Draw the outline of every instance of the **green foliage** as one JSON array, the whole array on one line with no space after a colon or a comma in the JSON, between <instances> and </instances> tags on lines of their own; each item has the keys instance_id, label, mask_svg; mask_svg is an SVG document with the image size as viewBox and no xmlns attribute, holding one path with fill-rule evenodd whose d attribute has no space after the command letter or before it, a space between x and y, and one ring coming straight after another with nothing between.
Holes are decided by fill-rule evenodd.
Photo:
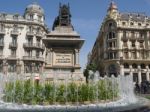
<instances>
[{"instance_id":1,"label":"green foliage","mask_svg":"<svg viewBox=\"0 0 150 112\"><path fill-rule=\"evenodd\" d=\"M104 100L110 100L114 98L118 97L118 87L117 83L114 83L113 85L112 81L108 80L104 79L106 80L102 80L96 83L74 83L72 82L65 85L63 83L59 84L55 85L57 84L49 83L50 84L45 83L39 84L32 81L31 80L23 81L8 82L5 84L4 97L3 96L4 101L9 102L22 103L35 105L33 104L52 104L57 102L63 104L67 103L65 102L70 102L74 103L78 102L82 103L86 101L91 101L89 102Z\"/></svg>"},{"instance_id":2,"label":"green foliage","mask_svg":"<svg viewBox=\"0 0 150 112\"><path fill-rule=\"evenodd\" d=\"M97 66L96 68L96 64L93 63L88 65L87 64L86 69L85 68L83 73L86 78L86 82L88 83L89 71L89 70L93 70L91 71L96 72Z\"/></svg>"}]
</instances>

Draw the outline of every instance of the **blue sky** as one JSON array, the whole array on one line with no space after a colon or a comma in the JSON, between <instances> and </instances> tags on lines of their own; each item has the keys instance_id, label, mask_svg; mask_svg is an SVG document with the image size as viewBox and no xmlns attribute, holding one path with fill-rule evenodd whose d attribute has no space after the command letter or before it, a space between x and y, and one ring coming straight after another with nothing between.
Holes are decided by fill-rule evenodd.
<instances>
[{"instance_id":1,"label":"blue sky","mask_svg":"<svg viewBox=\"0 0 150 112\"><path fill-rule=\"evenodd\" d=\"M111 0L0 0L0 12L13 13L18 13L22 15L23 15L24 11L27 6L28 5L34 2L36 2L44 9L46 18L46 22L45 22L48 26L51 29L54 19L58 14L59 2L63 3L67 3L69 2L71 8L72 18L72 25L73 23L75 30L82 36L80 37L86 40L81 50L80 59L81 66L84 67L87 61L87 55L89 51L91 51L93 45L97 36L98 32L100 28L101 23L106 14L107 10L108 7ZM117 5L120 12L143 12L150 16L150 0L114 0Z\"/></svg>"}]
</instances>

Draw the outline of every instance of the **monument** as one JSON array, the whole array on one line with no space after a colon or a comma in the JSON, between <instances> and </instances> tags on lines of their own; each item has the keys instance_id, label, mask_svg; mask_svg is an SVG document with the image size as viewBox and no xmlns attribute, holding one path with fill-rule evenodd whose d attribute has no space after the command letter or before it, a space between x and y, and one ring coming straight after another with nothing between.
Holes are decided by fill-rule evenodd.
<instances>
[{"instance_id":1,"label":"monument","mask_svg":"<svg viewBox=\"0 0 150 112\"><path fill-rule=\"evenodd\" d=\"M61 78L61 79L65 78L66 73L70 75L67 75L71 78L75 75L80 75L81 79L83 79L82 73L81 73L80 69L79 56L80 50L84 42L84 40L80 38L80 36L74 29L72 24L71 23L71 17L69 4L67 5L61 5L60 3L59 10L59 14L55 19L53 25L52 31L51 31L47 34L47 38L43 39L43 41L46 47L46 56L45 73L46 73L48 78L52 80L55 75L57 71L57 78ZM58 72L62 74L58 76Z\"/></svg>"}]
</instances>

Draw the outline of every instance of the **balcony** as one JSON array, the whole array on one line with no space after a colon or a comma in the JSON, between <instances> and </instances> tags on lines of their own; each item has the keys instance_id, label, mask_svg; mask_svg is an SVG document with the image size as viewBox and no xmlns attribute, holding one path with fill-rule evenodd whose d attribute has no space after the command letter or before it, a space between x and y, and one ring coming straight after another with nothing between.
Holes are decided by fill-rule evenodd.
<instances>
[{"instance_id":1,"label":"balcony","mask_svg":"<svg viewBox=\"0 0 150 112\"><path fill-rule=\"evenodd\" d=\"M6 58L9 60L17 60L17 56L15 55L11 55Z\"/></svg>"},{"instance_id":2,"label":"balcony","mask_svg":"<svg viewBox=\"0 0 150 112\"><path fill-rule=\"evenodd\" d=\"M11 35L17 35L15 36L19 35L19 31L17 30L12 30L11 33Z\"/></svg>"},{"instance_id":3,"label":"balcony","mask_svg":"<svg viewBox=\"0 0 150 112\"><path fill-rule=\"evenodd\" d=\"M141 37L137 39L139 40L137 41L143 42L144 40L145 39Z\"/></svg>"},{"instance_id":4,"label":"balcony","mask_svg":"<svg viewBox=\"0 0 150 112\"><path fill-rule=\"evenodd\" d=\"M108 47L108 50L117 50L119 48L115 47Z\"/></svg>"},{"instance_id":5,"label":"balcony","mask_svg":"<svg viewBox=\"0 0 150 112\"><path fill-rule=\"evenodd\" d=\"M129 40L134 41L137 39L135 36L131 36L129 39Z\"/></svg>"},{"instance_id":6,"label":"balcony","mask_svg":"<svg viewBox=\"0 0 150 112\"><path fill-rule=\"evenodd\" d=\"M44 50L45 49L44 45L37 43L24 43L23 46L24 48L33 49L39 49Z\"/></svg>"},{"instance_id":7,"label":"balcony","mask_svg":"<svg viewBox=\"0 0 150 112\"><path fill-rule=\"evenodd\" d=\"M0 34L3 35L5 34L5 29L0 29Z\"/></svg>"},{"instance_id":8,"label":"balcony","mask_svg":"<svg viewBox=\"0 0 150 112\"><path fill-rule=\"evenodd\" d=\"M17 49L18 45L19 44L15 43L11 42L10 44L9 42L9 48L12 48Z\"/></svg>"},{"instance_id":9,"label":"balcony","mask_svg":"<svg viewBox=\"0 0 150 112\"><path fill-rule=\"evenodd\" d=\"M23 56L23 60L26 61L39 61L44 62L44 58L42 57L30 56Z\"/></svg>"},{"instance_id":10,"label":"balcony","mask_svg":"<svg viewBox=\"0 0 150 112\"><path fill-rule=\"evenodd\" d=\"M29 31L25 34L28 36L34 36L34 32L33 31Z\"/></svg>"},{"instance_id":11,"label":"balcony","mask_svg":"<svg viewBox=\"0 0 150 112\"><path fill-rule=\"evenodd\" d=\"M38 32L34 35L36 35L36 37L42 38L43 36L44 35L40 32Z\"/></svg>"}]
</instances>

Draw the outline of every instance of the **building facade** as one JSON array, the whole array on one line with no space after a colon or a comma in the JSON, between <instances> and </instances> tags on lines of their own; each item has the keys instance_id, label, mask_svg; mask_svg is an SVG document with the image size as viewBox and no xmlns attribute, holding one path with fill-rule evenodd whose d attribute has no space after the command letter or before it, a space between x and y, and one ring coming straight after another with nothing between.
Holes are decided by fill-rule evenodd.
<instances>
[{"instance_id":1,"label":"building facade","mask_svg":"<svg viewBox=\"0 0 150 112\"><path fill-rule=\"evenodd\" d=\"M44 23L44 11L39 5L35 4L31 4L26 8L23 16L22 16L18 14L11 14L1 13L0 16L0 72L7 73L28 73L26 74L33 72L37 73L41 70L44 63L44 54L45 48L41 39L46 37L46 35L47 29Z\"/></svg>"},{"instance_id":2,"label":"building facade","mask_svg":"<svg viewBox=\"0 0 150 112\"><path fill-rule=\"evenodd\" d=\"M91 53L89 61L91 63L95 63L101 74L102 75L107 75L109 76L114 75L116 76L120 74L121 75L132 75L133 77L134 82L136 82L140 83L145 80L150 81L150 17L149 17L143 13L123 13L118 11L117 5L113 2L112 1L107 11L107 14L101 26L99 33L92 50Z\"/></svg>"}]
</instances>

